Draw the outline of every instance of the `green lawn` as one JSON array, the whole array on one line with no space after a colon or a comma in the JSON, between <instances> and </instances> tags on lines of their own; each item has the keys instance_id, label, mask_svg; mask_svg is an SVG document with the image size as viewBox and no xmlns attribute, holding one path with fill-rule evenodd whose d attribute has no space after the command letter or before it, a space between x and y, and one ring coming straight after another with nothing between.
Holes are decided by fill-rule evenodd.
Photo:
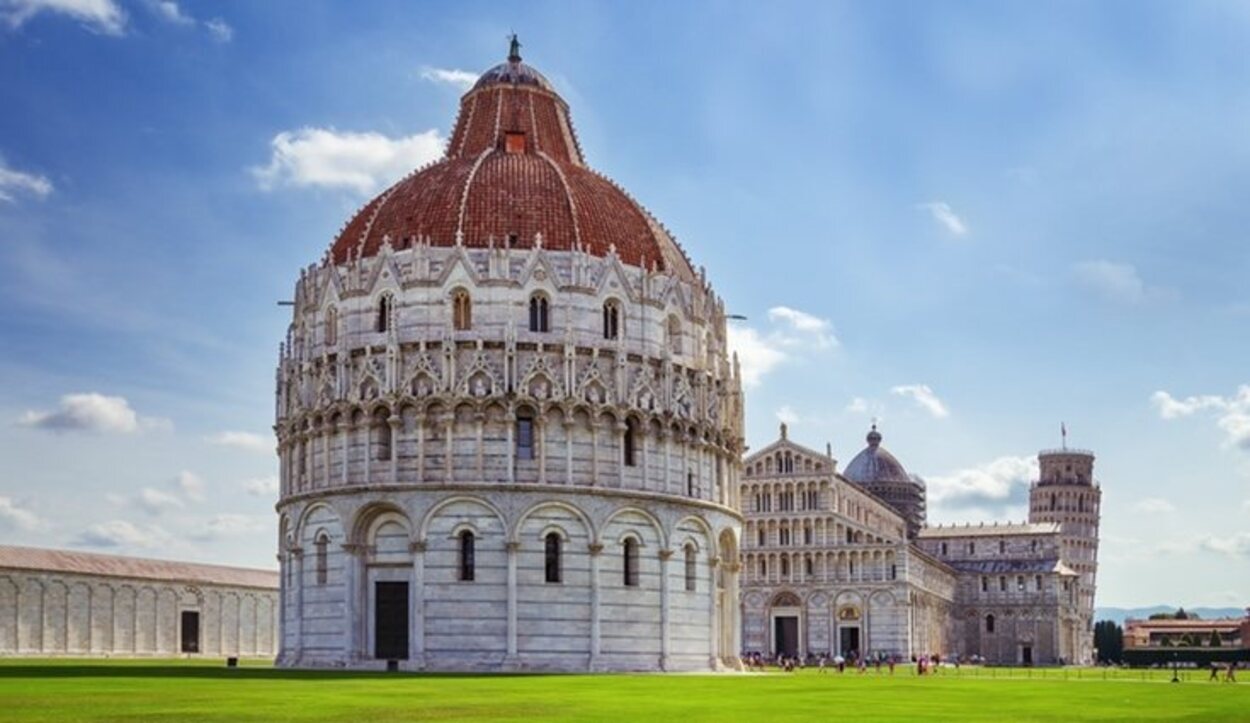
<instances>
[{"instance_id":1,"label":"green lawn","mask_svg":"<svg viewBox=\"0 0 1250 723\"><path fill-rule=\"evenodd\" d=\"M0 721L140 720L217 721L344 720L375 722L409 720L614 720L626 721L715 720L811 720L837 717L858 722L888 720L1029 721L1033 720L1250 721L1250 679L1233 684L1207 683L1205 673L1190 671L1182 684L1170 684L1171 672L1065 670L948 670L937 676L918 677L902 666L896 675L817 672L707 675L552 675L548 676L422 675L287 671L256 664L229 671L218 661L117 661L0 659Z\"/></svg>"}]
</instances>

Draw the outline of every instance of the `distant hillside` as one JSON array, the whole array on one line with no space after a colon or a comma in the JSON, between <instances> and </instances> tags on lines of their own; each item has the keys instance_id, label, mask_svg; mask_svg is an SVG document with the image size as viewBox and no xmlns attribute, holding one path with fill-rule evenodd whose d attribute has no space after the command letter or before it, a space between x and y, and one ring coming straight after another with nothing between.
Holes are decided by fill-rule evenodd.
<instances>
[{"instance_id":1,"label":"distant hillside","mask_svg":"<svg viewBox=\"0 0 1250 723\"><path fill-rule=\"evenodd\" d=\"M1155 606L1134 608L1096 607L1094 617L1095 621L1102 620L1112 620L1122 625L1126 618L1145 619L1153 614L1165 612L1170 613L1176 611L1177 605L1157 605ZM1203 619L1228 618L1233 617L1240 618L1246 614L1245 608L1232 607L1224 608L1215 608L1201 607L1191 608L1186 606L1185 610L1196 614Z\"/></svg>"}]
</instances>

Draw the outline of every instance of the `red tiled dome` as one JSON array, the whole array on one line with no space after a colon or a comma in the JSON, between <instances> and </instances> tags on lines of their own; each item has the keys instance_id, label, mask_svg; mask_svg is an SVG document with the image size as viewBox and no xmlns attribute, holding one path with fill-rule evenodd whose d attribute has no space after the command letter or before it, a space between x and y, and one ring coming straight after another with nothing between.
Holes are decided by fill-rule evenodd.
<instances>
[{"instance_id":1,"label":"red tiled dome","mask_svg":"<svg viewBox=\"0 0 1250 723\"><path fill-rule=\"evenodd\" d=\"M394 248L405 248L419 239L436 246L462 245L481 248L491 245L530 248L541 233L543 248L563 250L581 249L605 257L613 246L624 263L647 268L654 266L692 281L696 279L688 259L667 232L624 191L586 165L572 127L567 106L542 75L525 64L514 54L508 61L487 71L461 100L459 115L443 159L406 177L364 206L346 226L330 248L333 263L376 254L388 236Z\"/></svg>"}]
</instances>

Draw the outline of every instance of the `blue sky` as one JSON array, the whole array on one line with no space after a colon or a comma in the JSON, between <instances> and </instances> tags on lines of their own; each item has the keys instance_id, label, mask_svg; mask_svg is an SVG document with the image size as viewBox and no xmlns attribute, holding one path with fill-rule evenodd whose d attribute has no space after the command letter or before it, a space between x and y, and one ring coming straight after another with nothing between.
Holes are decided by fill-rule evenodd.
<instances>
[{"instance_id":1,"label":"blue sky","mask_svg":"<svg viewBox=\"0 0 1250 723\"><path fill-rule=\"evenodd\" d=\"M526 60L548 74L569 103L589 162L624 185L672 230L742 321L732 331L748 372L748 443L762 448L785 418L795 439L850 461L875 416L889 448L929 485L933 520L1021 519L1035 450L1058 445L1061 420L1073 445L1095 449L1105 496L1099 603L1236 605L1250 603L1250 263L1245 229L1250 228L1250 5L1230 3L562 3L492 4L172 2L140 0L0 0L0 467L0 541L272 566L276 466L271 456L273 366L288 317L274 302L288 297L300 266L317 260L350 213L390 181L439 154L466 80L502 59L509 30L520 33Z\"/></svg>"}]
</instances>

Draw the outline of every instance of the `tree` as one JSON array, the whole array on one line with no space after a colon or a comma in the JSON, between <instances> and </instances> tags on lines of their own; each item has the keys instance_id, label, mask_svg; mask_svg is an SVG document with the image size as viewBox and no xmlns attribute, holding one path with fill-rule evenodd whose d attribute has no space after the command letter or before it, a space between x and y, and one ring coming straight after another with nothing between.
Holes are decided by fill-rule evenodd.
<instances>
[{"instance_id":1,"label":"tree","mask_svg":"<svg viewBox=\"0 0 1250 723\"><path fill-rule=\"evenodd\" d=\"M1094 644L1098 651L1099 661L1109 663L1117 663L1122 660L1123 646L1123 629L1113 620L1103 620L1096 623L1094 627Z\"/></svg>"},{"instance_id":2,"label":"tree","mask_svg":"<svg viewBox=\"0 0 1250 723\"><path fill-rule=\"evenodd\" d=\"M1209 641L1209 646L1214 648L1215 647L1220 647L1222 643L1220 635L1218 630L1212 630Z\"/></svg>"},{"instance_id":3,"label":"tree","mask_svg":"<svg viewBox=\"0 0 1250 723\"><path fill-rule=\"evenodd\" d=\"M1186 620L1191 618L1185 611L1183 607L1179 607L1173 617L1173 619L1180 620Z\"/></svg>"}]
</instances>

